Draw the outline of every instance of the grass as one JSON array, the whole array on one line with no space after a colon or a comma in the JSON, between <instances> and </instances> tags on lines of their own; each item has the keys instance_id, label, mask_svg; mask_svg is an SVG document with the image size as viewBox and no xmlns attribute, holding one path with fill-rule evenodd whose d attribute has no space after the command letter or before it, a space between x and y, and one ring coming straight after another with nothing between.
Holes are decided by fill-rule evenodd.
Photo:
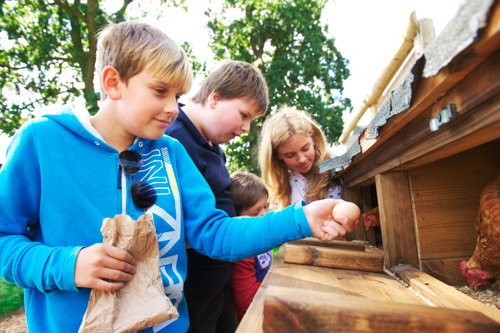
<instances>
[{"instance_id":1,"label":"grass","mask_svg":"<svg viewBox=\"0 0 500 333\"><path fill-rule=\"evenodd\" d=\"M278 251L280 247L276 247L278 248L274 248L273 251L273 260L275 258Z\"/></svg>"},{"instance_id":2,"label":"grass","mask_svg":"<svg viewBox=\"0 0 500 333\"><path fill-rule=\"evenodd\" d=\"M5 282L4 280L0 278L0 315L5 314L24 306L23 289L13 284Z\"/></svg>"}]
</instances>

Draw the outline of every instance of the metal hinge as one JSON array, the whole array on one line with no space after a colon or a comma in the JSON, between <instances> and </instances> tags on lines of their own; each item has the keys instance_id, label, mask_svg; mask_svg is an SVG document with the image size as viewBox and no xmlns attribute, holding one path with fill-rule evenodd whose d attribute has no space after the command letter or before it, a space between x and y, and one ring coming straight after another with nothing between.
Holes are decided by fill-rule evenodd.
<instances>
[{"instance_id":1,"label":"metal hinge","mask_svg":"<svg viewBox=\"0 0 500 333\"><path fill-rule=\"evenodd\" d=\"M453 118L457 116L456 108L455 104L448 104L445 109L441 110L436 116L436 117L431 119L429 123L431 133L432 132L434 132L438 130L440 126L446 123L447 123Z\"/></svg>"}]
</instances>

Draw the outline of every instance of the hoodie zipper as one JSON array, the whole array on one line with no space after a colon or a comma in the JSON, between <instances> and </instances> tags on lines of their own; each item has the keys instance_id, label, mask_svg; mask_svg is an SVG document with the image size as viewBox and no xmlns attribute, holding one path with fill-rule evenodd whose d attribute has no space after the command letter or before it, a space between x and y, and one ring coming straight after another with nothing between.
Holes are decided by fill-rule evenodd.
<instances>
[{"instance_id":1,"label":"hoodie zipper","mask_svg":"<svg viewBox=\"0 0 500 333\"><path fill-rule=\"evenodd\" d=\"M126 174L123 170L121 166L122 165L119 165L118 172L117 186L121 191L121 192L122 214L126 214L127 194L127 179Z\"/></svg>"}]
</instances>

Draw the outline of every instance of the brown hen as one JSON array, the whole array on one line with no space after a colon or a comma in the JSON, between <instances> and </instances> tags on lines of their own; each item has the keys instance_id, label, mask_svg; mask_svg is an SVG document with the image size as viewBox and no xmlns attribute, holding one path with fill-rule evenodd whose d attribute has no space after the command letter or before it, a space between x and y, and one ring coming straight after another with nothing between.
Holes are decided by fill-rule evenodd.
<instances>
[{"instance_id":1,"label":"brown hen","mask_svg":"<svg viewBox=\"0 0 500 333\"><path fill-rule=\"evenodd\" d=\"M379 209L380 208L376 207L366 213L362 214L365 226L365 229L368 230L370 226L372 227L376 227L376 226L380 227L380 218Z\"/></svg>"},{"instance_id":2,"label":"brown hen","mask_svg":"<svg viewBox=\"0 0 500 333\"><path fill-rule=\"evenodd\" d=\"M481 193L479 211L476 221L476 228L478 235L476 247L472 257L467 262L463 261L460 266L462 273L469 283L472 289L477 290L478 286L496 282L500 277L500 174L497 178L486 186Z\"/></svg>"}]
</instances>

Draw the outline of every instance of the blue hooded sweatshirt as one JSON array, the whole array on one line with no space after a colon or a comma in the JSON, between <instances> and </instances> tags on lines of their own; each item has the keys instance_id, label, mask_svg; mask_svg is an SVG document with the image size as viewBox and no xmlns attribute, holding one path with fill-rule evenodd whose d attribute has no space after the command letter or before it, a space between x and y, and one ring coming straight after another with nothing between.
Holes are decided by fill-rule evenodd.
<instances>
[{"instance_id":1,"label":"blue hooded sweatshirt","mask_svg":"<svg viewBox=\"0 0 500 333\"><path fill-rule=\"evenodd\" d=\"M119 170L119 152L105 143L97 131L91 127L88 114L76 114L68 107L55 114L44 116L27 122L17 132L8 149L6 161L0 173L0 274L3 279L25 288L25 305L29 332L77 332L81 323L89 301L90 289L75 287L74 271L77 255L81 249L103 241L100 229L104 218L126 213L135 220L146 212L134 206L128 189L131 179ZM215 208L215 200L211 190L180 143L174 139L165 136L158 140L138 139L129 149L141 152L145 164L133 179L146 181L154 187L158 195L156 204L146 211L154 217L159 246L161 270L165 293L177 308L180 316L146 330L148 332L186 332L189 325L186 302L183 297L183 286L186 275L186 240L196 251L214 258L232 261L248 258L267 251L287 241L313 236L300 204L260 218L232 219L224 212Z\"/></svg>"}]
</instances>

